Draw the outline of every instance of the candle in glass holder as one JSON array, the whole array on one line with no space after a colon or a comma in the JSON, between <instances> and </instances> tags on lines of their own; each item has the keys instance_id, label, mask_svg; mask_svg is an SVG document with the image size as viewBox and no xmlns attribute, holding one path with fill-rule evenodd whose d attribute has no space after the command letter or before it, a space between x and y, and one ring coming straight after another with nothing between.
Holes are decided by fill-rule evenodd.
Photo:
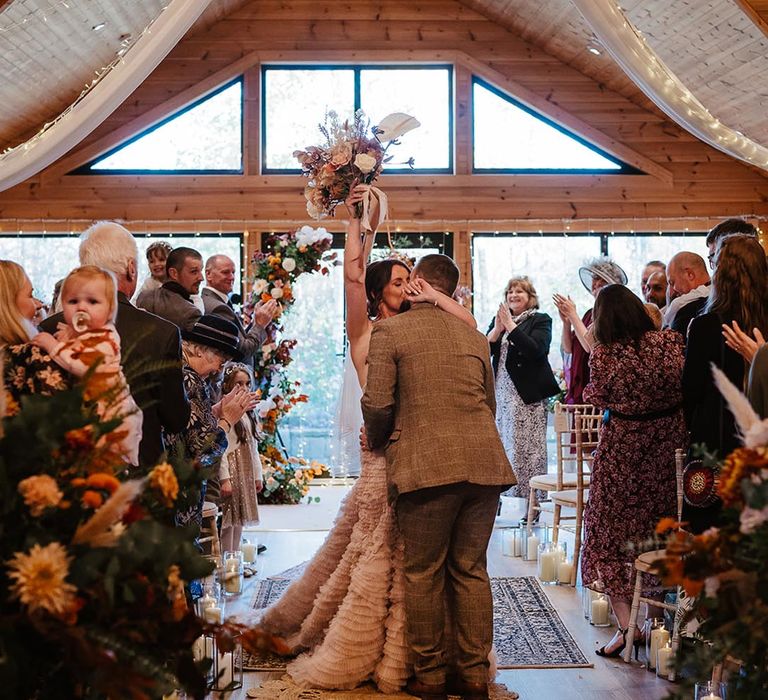
<instances>
[{"instance_id":1,"label":"candle in glass holder","mask_svg":"<svg viewBox=\"0 0 768 700\"><path fill-rule=\"evenodd\" d=\"M538 568L538 577L541 582L550 583L556 582L557 576L557 566L559 562L559 555L557 551L552 548L552 545L546 544L539 545Z\"/></svg>"},{"instance_id":2,"label":"candle in glass holder","mask_svg":"<svg viewBox=\"0 0 768 700\"><path fill-rule=\"evenodd\" d=\"M256 561L256 556L257 544L249 542L248 540L244 540L240 545L240 549L242 553L244 562L248 563L252 563Z\"/></svg>"},{"instance_id":3,"label":"candle in glass holder","mask_svg":"<svg viewBox=\"0 0 768 700\"><path fill-rule=\"evenodd\" d=\"M204 611L204 619L208 622L212 624L223 624L223 612L222 608L217 605L207 607Z\"/></svg>"},{"instance_id":4,"label":"candle in glass holder","mask_svg":"<svg viewBox=\"0 0 768 700\"><path fill-rule=\"evenodd\" d=\"M666 645L670 638L669 632L663 627L659 627L651 629L650 634L650 643L648 657L649 668L653 670L656 668L656 663L658 650Z\"/></svg>"},{"instance_id":5,"label":"candle in glass holder","mask_svg":"<svg viewBox=\"0 0 768 700\"><path fill-rule=\"evenodd\" d=\"M232 594L242 593L242 577L237 569L226 571L224 577L224 588L227 593Z\"/></svg>"},{"instance_id":6,"label":"candle in glass holder","mask_svg":"<svg viewBox=\"0 0 768 700\"><path fill-rule=\"evenodd\" d=\"M227 687L232 683L233 677L233 658L231 653L227 652L224 653L218 652L218 679L216 682L216 687L223 689Z\"/></svg>"},{"instance_id":7,"label":"candle in glass holder","mask_svg":"<svg viewBox=\"0 0 768 700\"><path fill-rule=\"evenodd\" d=\"M539 538L534 534L527 538L527 560L532 561L537 561L538 549L540 542Z\"/></svg>"},{"instance_id":8,"label":"candle in glass holder","mask_svg":"<svg viewBox=\"0 0 768 700\"><path fill-rule=\"evenodd\" d=\"M558 568L557 579L559 584L566 585L570 585L573 568L573 563L566 561L562 561L558 564Z\"/></svg>"},{"instance_id":9,"label":"candle in glass holder","mask_svg":"<svg viewBox=\"0 0 768 700\"><path fill-rule=\"evenodd\" d=\"M658 677L668 677L672 669L672 664L674 656L671 645L668 641L665 646L658 648L657 655L656 672Z\"/></svg>"},{"instance_id":10,"label":"candle in glass holder","mask_svg":"<svg viewBox=\"0 0 768 700\"><path fill-rule=\"evenodd\" d=\"M603 595L599 595L596 599L592 601L591 610L590 623L595 626L607 626L610 624L609 619L609 604L607 599Z\"/></svg>"}]
</instances>

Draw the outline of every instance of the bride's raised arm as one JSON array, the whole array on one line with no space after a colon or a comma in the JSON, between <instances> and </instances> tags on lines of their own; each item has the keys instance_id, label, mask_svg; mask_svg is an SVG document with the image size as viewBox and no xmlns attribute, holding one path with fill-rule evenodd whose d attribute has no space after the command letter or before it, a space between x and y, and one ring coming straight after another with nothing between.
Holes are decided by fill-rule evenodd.
<instances>
[{"instance_id":1,"label":"bride's raised arm","mask_svg":"<svg viewBox=\"0 0 768 700\"><path fill-rule=\"evenodd\" d=\"M345 202L350 218L345 242L343 266L346 309L346 329L348 338L351 342L368 332L370 321L367 311L367 301L365 287L365 273L368 260L374 242L375 232L368 232L363 236L361 229L361 220L357 217L355 205L362 200L366 186L356 186Z\"/></svg>"},{"instance_id":2,"label":"bride's raised arm","mask_svg":"<svg viewBox=\"0 0 768 700\"><path fill-rule=\"evenodd\" d=\"M442 310L455 316L473 329L477 329L477 323L475 318L466 308L449 296L431 286L427 281L422 278L418 278L409 282L405 287L409 301L414 302L422 301L432 303Z\"/></svg>"}]
</instances>

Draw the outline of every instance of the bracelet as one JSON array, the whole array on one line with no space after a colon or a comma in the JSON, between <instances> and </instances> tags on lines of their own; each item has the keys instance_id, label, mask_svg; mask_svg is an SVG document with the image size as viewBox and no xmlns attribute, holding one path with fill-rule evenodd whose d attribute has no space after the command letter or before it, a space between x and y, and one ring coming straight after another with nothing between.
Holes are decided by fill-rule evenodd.
<instances>
[{"instance_id":1,"label":"bracelet","mask_svg":"<svg viewBox=\"0 0 768 700\"><path fill-rule=\"evenodd\" d=\"M223 418L219 418L219 423L223 422L227 425L226 432L230 432L232 428L232 424L225 418L221 417Z\"/></svg>"}]
</instances>

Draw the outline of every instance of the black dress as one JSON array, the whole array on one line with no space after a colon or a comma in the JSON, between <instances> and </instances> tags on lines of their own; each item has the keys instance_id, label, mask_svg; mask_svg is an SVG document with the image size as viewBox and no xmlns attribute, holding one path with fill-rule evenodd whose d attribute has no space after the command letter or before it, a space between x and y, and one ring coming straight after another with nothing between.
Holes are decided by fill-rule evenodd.
<instances>
[{"instance_id":1,"label":"black dress","mask_svg":"<svg viewBox=\"0 0 768 700\"><path fill-rule=\"evenodd\" d=\"M710 367L711 363L721 369L736 387L743 389L745 380L745 362L739 354L726 346L722 333L722 324L731 321L713 313L706 313L691 320L688 332L683 380L683 394L686 423L690 433L691 445L704 443L710 453L716 451L721 459L740 445L734 418L714 382ZM691 507L684 503L683 517L693 532L699 533L716 524L722 505L718 502L706 508Z\"/></svg>"}]
</instances>

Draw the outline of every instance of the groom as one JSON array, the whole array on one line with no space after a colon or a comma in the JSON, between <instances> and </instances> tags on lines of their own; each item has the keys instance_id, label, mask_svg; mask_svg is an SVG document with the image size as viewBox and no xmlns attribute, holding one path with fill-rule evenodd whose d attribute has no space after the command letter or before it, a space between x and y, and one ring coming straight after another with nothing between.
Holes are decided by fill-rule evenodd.
<instances>
[{"instance_id":1,"label":"groom","mask_svg":"<svg viewBox=\"0 0 768 700\"><path fill-rule=\"evenodd\" d=\"M488 657L492 643L492 600L486 565L486 550L492 530L500 492L516 482L495 425L494 381L487 338L429 302L414 302L411 311L374 323L368 358L369 370L362 405L369 448L386 450L388 483L404 545L405 597L407 624L416 678L408 684L408 691L426 700L443 700L446 696L446 677L451 674L451 692L476 700L488 698ZM427 254L414 268L411 279L421 278L450 297L454 293L460 272L449 256ZM452 631L446 628L446 609L452 619Z\"/></svg>"}]
</instances>

